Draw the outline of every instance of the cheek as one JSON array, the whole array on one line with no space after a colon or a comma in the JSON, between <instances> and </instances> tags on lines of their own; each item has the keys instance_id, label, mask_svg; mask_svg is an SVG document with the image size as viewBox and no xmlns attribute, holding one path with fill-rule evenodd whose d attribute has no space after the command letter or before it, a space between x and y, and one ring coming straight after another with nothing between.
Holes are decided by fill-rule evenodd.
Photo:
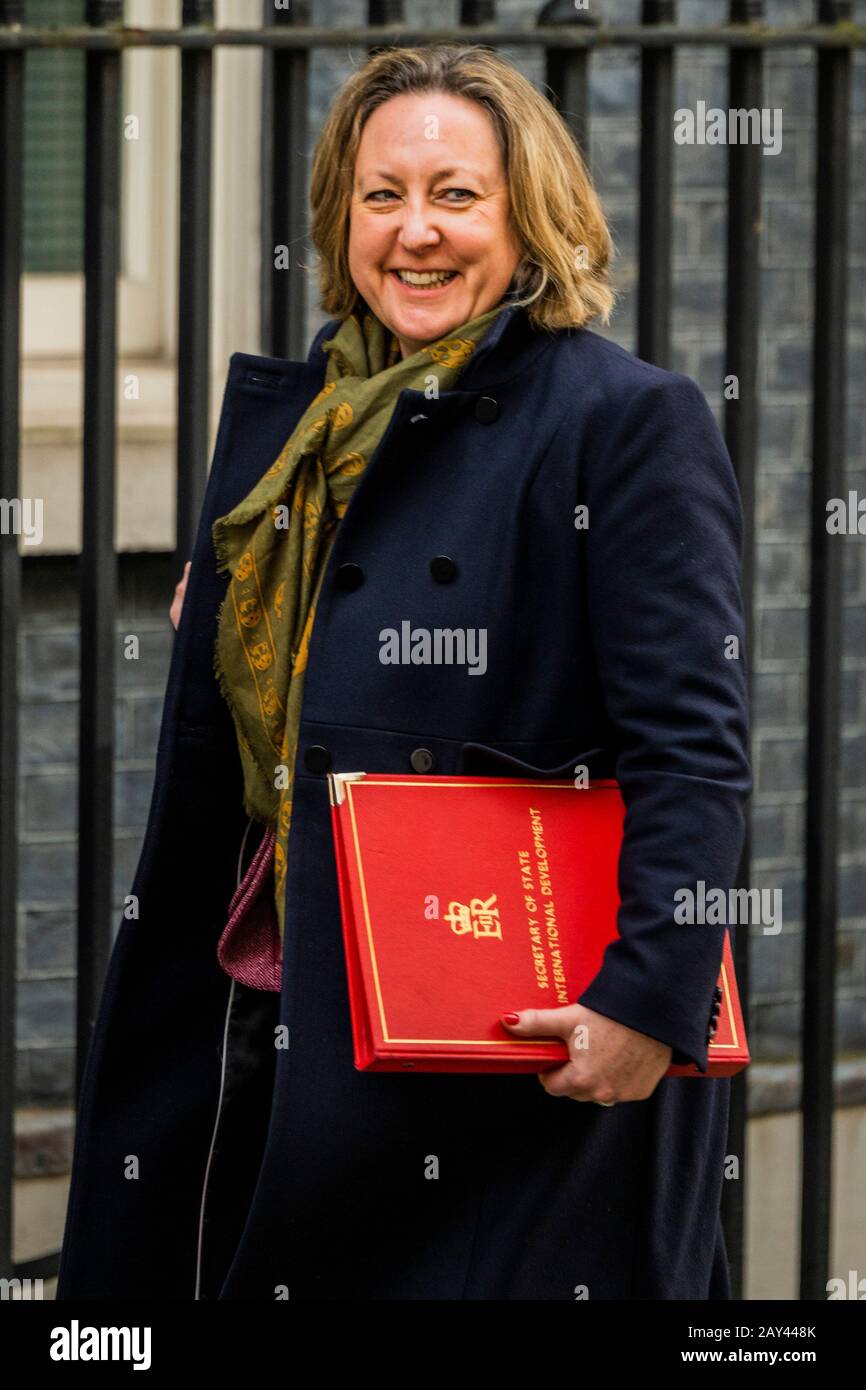
<instances>
[{"instance_id":1,"label":"cheek","mask_svg":"<svg viewBox=\"0 0 866 1390\"><path fill-rule=\"evenodd\" d=\"M511 278L519 262L519 252L507 227L504 227L497 241L495 250L490 263L496 275L506 280Z\"/></svg>"},{"instance_id":2,"label":"cheek","mask_svg":"<svg viewBox=\"0 0 866 1390\"><path fill-rule=\"evenodd\" d=\"M508 220L497 216L495 219L481 221L471 228L467 227L462 239L464 251L473 260L488 267L505 263L512 255L512 240Z\"/></svg>"},{"instance_id":3,"label":"cheek","mask_svg":"<svg viewBox=\"0 0 866 1390\"><path fill-rule=\"evenodd\" d=\"M350 265L361 274L369 274L373 272L383 253L384 238L374 224L365 225L363 223L350 228L348 250Z\"/></svg>"}]
</instances>

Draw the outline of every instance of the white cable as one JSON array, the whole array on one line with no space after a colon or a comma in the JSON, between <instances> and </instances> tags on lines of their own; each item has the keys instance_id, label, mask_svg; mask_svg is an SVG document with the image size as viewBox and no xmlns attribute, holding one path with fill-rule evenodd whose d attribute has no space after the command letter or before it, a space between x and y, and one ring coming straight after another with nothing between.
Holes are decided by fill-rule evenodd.
<instances>
[{"instance_id":1,"label":"white cable","mask_svg":"<svg viewBox=\"0 0 866 1390\"><path fill-rule=\"evenodd\" d=\"M226 1074L228 1026L236 981L232 977L224 1022L219 1097L203 1183L199 1222L196 1269L195 1301L200 1301L201 1265L204 1217L208 1180L220 1119ZM241 884L243 855L249 831L254 819L250 817L242 840L237 864L236 887Z\"/></svg>"}]
</instances>

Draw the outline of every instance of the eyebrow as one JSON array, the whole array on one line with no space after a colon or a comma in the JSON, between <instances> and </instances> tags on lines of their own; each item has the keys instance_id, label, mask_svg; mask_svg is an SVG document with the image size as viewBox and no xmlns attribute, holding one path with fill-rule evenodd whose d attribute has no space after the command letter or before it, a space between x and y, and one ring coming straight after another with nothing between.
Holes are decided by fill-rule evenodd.
<instances>
[{"instance_id":1,"label":"eyebrow","mask_svg":"<svg viewBox=\"0 0 866 1390\"><path fill-rule=\"evenodd\" d=\"M470 166L453 166L438 170L431 177L430 182L434 183L444 178L450 177L461 172L473 179L480 179L479 173ZM390 171L383 169L378 169L365 176L370 179L381 179L394 183L401 183L399 177ZM358 180L359 184L364 181L363 176Z\"/></svg>"}]
</instances>

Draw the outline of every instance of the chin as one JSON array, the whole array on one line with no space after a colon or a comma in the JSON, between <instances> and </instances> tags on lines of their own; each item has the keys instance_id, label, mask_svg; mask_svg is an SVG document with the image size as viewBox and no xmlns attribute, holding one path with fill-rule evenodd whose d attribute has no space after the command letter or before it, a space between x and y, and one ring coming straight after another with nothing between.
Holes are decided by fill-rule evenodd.
<instances>
[{"instance_id":1,"label":"chin","mask_svg":"<svg viewBox=\"0 0 866 1390\"><path fill-rule=\"evenodd\" d=\"M466 321L465 317L455 313L439 314L422 317L400 317L396 319L392 330L405 339L423 343L430 342Z\"/></svg>"},{"instance_id":2,"label":"chin","mask_svg":"<svg viewBox=\"0 0 866 1390\"><path fill-rule=\"evenodd\" d=\"M431 309L425 313L391 315L391 330L408 341L414 341L421 345L432 342L468 321L472 315L470 310L451 306L446 310L444 306L435 310Z\"/></svg>"}]
</instances>

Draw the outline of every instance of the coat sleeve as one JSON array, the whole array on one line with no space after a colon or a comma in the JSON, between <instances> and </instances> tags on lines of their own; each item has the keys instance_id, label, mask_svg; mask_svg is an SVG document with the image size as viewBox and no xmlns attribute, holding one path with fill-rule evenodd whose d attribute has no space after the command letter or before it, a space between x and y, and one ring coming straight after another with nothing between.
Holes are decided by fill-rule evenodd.
<instances>
[{"instance_id":1,"label":"coat sleeve","mask_svg":"<svg viewBox=\"0 0 866 1390\"><path fill-rule=\"evenodd\" d=\"M745 804L752 788L748 749L748 706L741 582L742 518L739 491L725 444L704 396L688 376L660 373L633 396L599 450L583 465L581 496L589 507L585 573L589 628L607 713L614 734L617 776L626 809L619 873L618 938L607 947L601 968L577 1002L673 1047L673 1062L693 1061L706 1071L708 1021L722 954L725 925L676 922L677 890L734 887L745 834Z\"/></svg>"}]
</instances>

